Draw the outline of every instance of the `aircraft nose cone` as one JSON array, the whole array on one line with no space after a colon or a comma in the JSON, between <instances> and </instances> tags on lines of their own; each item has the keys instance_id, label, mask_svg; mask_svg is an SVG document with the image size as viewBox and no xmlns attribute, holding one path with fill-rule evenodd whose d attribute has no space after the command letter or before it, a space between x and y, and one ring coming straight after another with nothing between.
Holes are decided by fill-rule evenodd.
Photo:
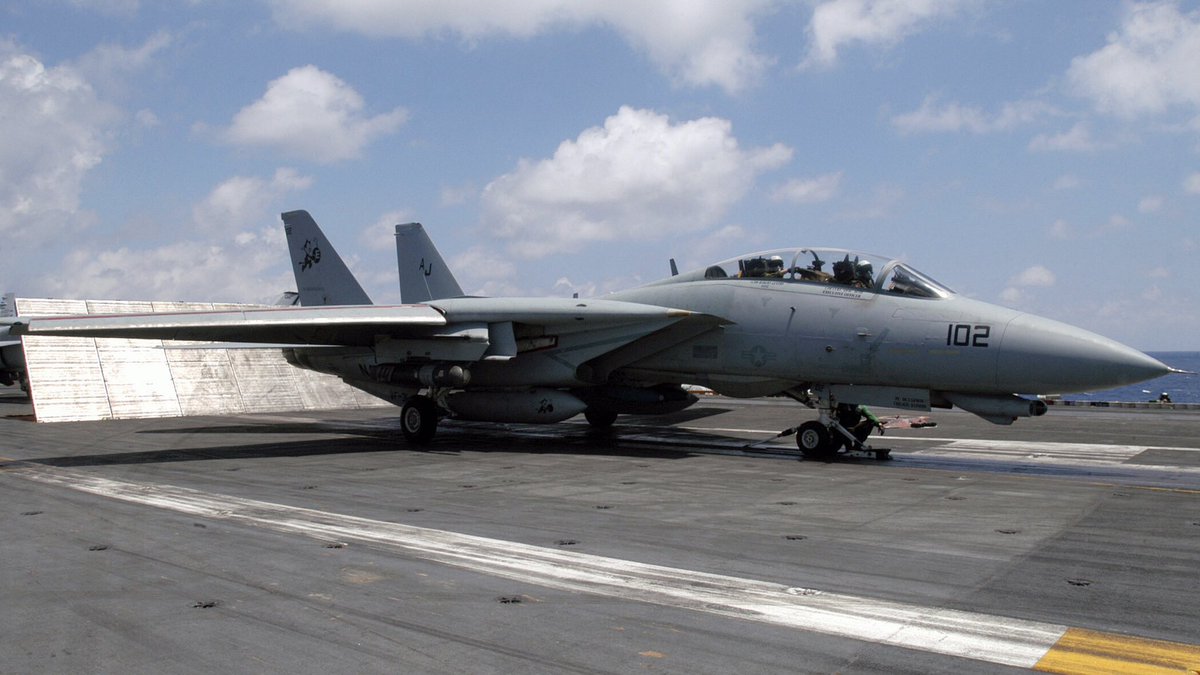
<instances>
[{"instance_id":1,"label":"aircraft nose cone","mask_svg":"<svg viewBox=\"0 0 1200 675\"><path fill-rule=\"evenodd\" d=\"M1167 374L1171 369L1159 361L1137 350L1094 333L1059 322L1024 313L1013 319L1006 328L998 360L998 381L1001 386L1021 393L1051 394L1108 389L1143 381Z\"/></svg>"}]
</instances>

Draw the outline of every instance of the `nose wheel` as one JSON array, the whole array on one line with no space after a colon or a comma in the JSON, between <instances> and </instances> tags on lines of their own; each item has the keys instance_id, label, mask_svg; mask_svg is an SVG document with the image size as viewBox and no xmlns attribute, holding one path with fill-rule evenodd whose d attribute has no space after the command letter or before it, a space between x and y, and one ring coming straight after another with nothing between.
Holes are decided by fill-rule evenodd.
<instances>
[{"instance_id":1,"label":"nose wheel","mask_svg":"<svg viewBox=\"0 0 1200 675\"><path fill-rule=\"evenodd\" d=\"M796 435L796 441L798 448L806 458L829 461L835 457L840 444L835 445L829 429L826 425L818 421L810 421L802 424L798 429Z\"/></svg>"}]
</instances>

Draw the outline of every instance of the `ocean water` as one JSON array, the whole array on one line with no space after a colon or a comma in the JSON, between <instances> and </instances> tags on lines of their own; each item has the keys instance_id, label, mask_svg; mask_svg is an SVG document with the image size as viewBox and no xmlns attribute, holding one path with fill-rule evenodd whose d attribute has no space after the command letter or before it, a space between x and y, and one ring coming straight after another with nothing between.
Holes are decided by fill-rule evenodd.
<instances>
[{"instance_id":1,"label":"ocean water","mask_svg":"<svg viewBox=\"0 0 1200 675\"><path fill-rule=\"evenodd\" d=\"M1174 403L1200 403L1200 375L1189 375L1171 374L1152 380L1111 390L1083 393L1064 394L1062 399L1076 401L1103 401L1140 402L1157 400L1161 393L1166 392ZM1174 368L1191 372L1200 373L1200 352L1148 352L1149 355Z\"/></svg>"}]
</instances>

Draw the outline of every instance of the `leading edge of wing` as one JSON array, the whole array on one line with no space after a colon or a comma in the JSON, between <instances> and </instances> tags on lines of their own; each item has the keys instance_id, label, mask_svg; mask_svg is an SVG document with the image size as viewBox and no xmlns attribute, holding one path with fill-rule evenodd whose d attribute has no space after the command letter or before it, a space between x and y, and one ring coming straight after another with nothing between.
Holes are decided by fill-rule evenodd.
<instances>
[{"instance_id":1,"label":"leading edge of wing","mask_svg":"<svg viewBox=\"0 0 1200 675\"><path fill-rule=\"evenodd\" d=\"M11 328L12 335L151 339L273 344L370 346L379 334L411 327L443 326L448 322L442 313L429 305L402 305L398 306L351 306L277 307L257 309L102 315L83 315L46 318L20 318Z\"/></svg>"},{"instance_id":2,"label":"leading edge of wing","mask_svg":"<svg viewBox=\"0 0 1200 675\"><path fill-rule=\"evenodd\" d=\"M696 312L657 305L600 299L528 298L511 297L497 298L465 297L432 301L430 305L441 311L450 323L469 322L486 323L509 322L539 325L578 325L583 327L600 325L634 323L645 321L707 317ZM713 322L727 323L718 317L709 317Z\"/></svg>"},{"instance_id":3,"label":"leading edge of wing","mask_svg":"<svg viewBox=\"0 0 1200 675\"><path fill-rule=\"evenodd\" d=\"M402 335L413 329L470 323L512 322L586 330L611 325L682 319L700 320L714 324L726 323L719 318L666 307L619 301L548 298L456 298L425 305L283 307L237 310L74 316L46 318L20 318L12 327L12 335L152 339L270 344L372 346L380 335Z\"/></svg>"}]
</instances>

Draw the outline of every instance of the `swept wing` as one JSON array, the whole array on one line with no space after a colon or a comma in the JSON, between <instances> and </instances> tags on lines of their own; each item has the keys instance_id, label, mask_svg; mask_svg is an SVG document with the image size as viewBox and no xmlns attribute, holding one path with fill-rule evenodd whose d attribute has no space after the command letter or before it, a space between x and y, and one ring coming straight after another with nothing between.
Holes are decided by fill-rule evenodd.
<instances>
[{"instance_id":1,"label":"swept wing","mask_svg":"<svg viewBox=\"0 0 1200 675\"><path fill-rule=\"evenodd\" d=\"M520 326L541 328L540 333L558 335L622 327L628 338L606 347L601 353L620 347L639 337L686 318L701 318L692 312L636 303L612 301L583 301L548 298L463 298L442 301L436 305L286 307L240 310L104 315L20 319L11 326L12 335L151 339L292 345L374 347L387 340L393 349L404 348L406 340L420 341L421 345L445 343L449 346L473 341L482 349L472 360L481 359L492 342L514 342L520 335ZM715 325L715 319L702 322L706 325ZM516 350L499 356L516 356Z\"/></svg>"}]
</instances>

